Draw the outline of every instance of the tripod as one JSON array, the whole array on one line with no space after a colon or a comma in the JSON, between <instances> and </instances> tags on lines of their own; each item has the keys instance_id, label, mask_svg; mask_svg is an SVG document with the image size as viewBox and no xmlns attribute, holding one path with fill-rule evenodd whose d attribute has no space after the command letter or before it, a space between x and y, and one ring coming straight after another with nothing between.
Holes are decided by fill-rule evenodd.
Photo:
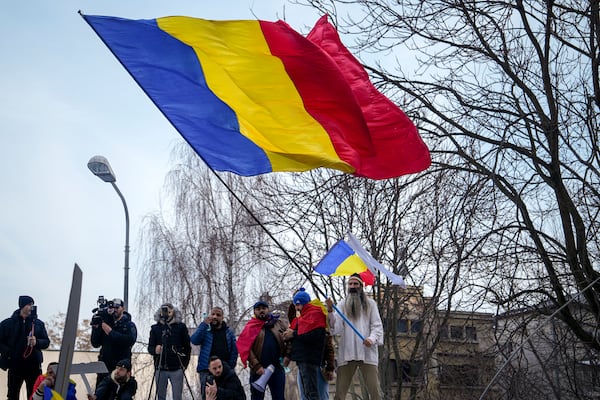
<instances>
[{"instance_id":1,"label":"tripod","mask_svg":"<svg viewBox=\"0 0 600 400\"><path fill-rule=\"evenodd\" d=\"M163 327L161 334L161 351L159 355L159 359L158 364L154 363L155 370L154 377L152 380L150 389L148 393L148 400L150 400L152 392L153 387L156 380L157 387L155 395L155 400L159 399L158 398L158 381L160 380L160 376L162 371L161 367L163 363L165 351L166 350L165 345L166 339L170 334L170 328L165 320L165 327Z\"/></svg>"},{"instance_id":2,"label":"tripod","mask_svg":"<svg viewBox=\"0 0 600 400\"><path fill-rule=\"evenodd\" d=\"M194 398L193 390L192 389L185 373L185 365L184 367L181 357L185 355L183 354L182 354L176 351L176 350L173 345L173 350L177 356L180 366L183 372L183 377L187 387L190 393L192 400L196 400Z\"/></svg>"},{"instance_id":3,"label":"tripod","mask_svg":"<svg viewBox=\"0 0 600 400\"><path fill-rule=\"evenodd\" d=\"M159 390L168 390L168 382L171 381L172 388L175 388L170 371L180 371L192 398L194 400L194 395L192 389L185 373L186 367L183 362L182 357L185 357L185 354L180 353L177 348L176 344L170 344L168 339L171 335L171 328L165 320L161 330L161 339L159 344L162 346L158 359L158 363L155 362L155 369L154 378L152 381L148 396L148 400L150 400L154 383L156 380L156 385L155 400L159 400ZM172 370L166 369L167 355L169 351L177 357L179 369ZM169 375L165 380L163 388L158 386L161 381L161 377L164 374ZM178 377L174 378L178 381ZM181 387L178 382L178 387Z\"/></svg>"}]
</instances>

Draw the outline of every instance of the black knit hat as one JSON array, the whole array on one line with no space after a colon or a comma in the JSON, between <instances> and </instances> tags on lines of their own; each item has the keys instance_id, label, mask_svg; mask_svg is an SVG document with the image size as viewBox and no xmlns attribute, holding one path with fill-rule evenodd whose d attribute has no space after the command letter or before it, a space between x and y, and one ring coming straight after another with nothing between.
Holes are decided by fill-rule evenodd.
<instances>
[{"instance_id":1,"label":"black knit hat","mask_svg":"<svg viewBox=\"0 0 600 400\"><path fill-rule=\"evenodd\" d=\"M132 368L131 363L129 359L123 359L118 362L117 361L116 367L122 367L126 369L126 370L130 372Z\"/></svg>"},{"instance_id":2,"label":"black knit hat","mask_svg":"<svg viewBox=\"0 0 600 400\"><path fill-rule=\"evenodd\" d=\"M30 304L34 304L34 299L31 297L26 295L22 295L21 297L20 295L18 301L19 309L21 309L25 306Z\"/></svg>"}]
</instances>

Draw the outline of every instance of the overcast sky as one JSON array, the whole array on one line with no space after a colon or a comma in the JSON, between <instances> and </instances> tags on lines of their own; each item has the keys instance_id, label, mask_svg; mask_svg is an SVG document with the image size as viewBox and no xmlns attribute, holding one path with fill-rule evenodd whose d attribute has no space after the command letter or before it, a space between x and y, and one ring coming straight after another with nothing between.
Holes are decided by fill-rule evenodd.
<instances>
[{"instance_id":1,"label":"overcast sky","mask_svg":"<svg viewBox=\"0 0 600 400\"><path fill-rule=\"evenodd\" d=\"M102 182L87 169L87 162L93 155L102 155L108 158L117 177L117 184L126 198L130 214L130 309L135 313L139 270L138 237L143 217L160 208L160 192L169 165L170 149L183 140L152 104L78 13L145 19L173 15L183 15L209 19L254 19L275 20L285 18L292 27L305 34L318 18L314 11L290 4L283 0L198 0L192 1L164 0L40 1L5 1L0 19L0 139L0 176L3 184L0 193L0 264L2 271L0 282L0 318L6 318L16 309L18 296L26 293L35 299L41 319L46 320L59 312L66 312L74 263L78 263L83 272L83 289L79 319L89 318L98 296L122 297L125 231L125 219L122 203L110 184Z\"/></svg>"}]
</instances>

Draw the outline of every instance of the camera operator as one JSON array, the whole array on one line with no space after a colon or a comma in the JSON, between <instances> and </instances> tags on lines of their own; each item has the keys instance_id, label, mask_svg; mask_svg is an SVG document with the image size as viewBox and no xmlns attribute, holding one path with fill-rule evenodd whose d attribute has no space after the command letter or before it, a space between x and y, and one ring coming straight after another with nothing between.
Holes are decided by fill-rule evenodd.
<instances>
[{"instance_id":1,"label":"camera operator","mask_svg":"<svg viewBox=\"0 0 600 400\"><path fill-rule=\"evenodd\" d=\"M229 367L227 363L223 363L217 356L210 356L208 369L210 374L206 376L204 383L202 400L246 400L246 395L239 379L234 370Z\"/></svg>"},{"instance_id":2,"label":"camera operator","mask_svg":"<svg viewBox=\"0 0 600 400\"><path fill-rule=\"evenodd\" d=\"M157 323L151 326L148 347L148 351L154 358L156 389L157 396L159 400L165 400L167 391L168 382L171 381L172 397L173 400L181 400L183 386L184 372L190 361L191 349L190 338L187 326L182 321L182 313L170 303L164 303L157 311L154 316Z\"/></svg>"},{"instance_id":3,"label":"camera operator","mask_svg":"<svg viewBox=\"0 0 600 400\"><path fill-rule=\"evenodd\" d=\"M97 313L92 319L91 325L92 327L91 344L95 348L101 347L98 358L99 360L104 362L108 371L114 371L118 361L124 359L131 360L131 349L137 338L137 329L135 325L131 320L130 314L124 310L123 300L116 298L111 301L105 303L102 296L98 300L99 305ZM96 384L97 386L108 373L102 373L97 375L97 380Z\"/></svg>"},{"instance_id":4,"label":"camera operator","mask_svg":"<svg viewBox=\"0 0 600 400\"><path fill-rule=\"evenodd\" d=\"M41 364L43 360L42 350L48 348L50 342L43 322L37 318L37 314L33 299L29 296L20 296L18 300L19 309L15 310L11 317L4 320L0 323L0 368L8 371L8 400L18 400L21 387L24 381L26 383L27 397L31 397L35 381L41 373Z\"/></svg>"}]
</instances>

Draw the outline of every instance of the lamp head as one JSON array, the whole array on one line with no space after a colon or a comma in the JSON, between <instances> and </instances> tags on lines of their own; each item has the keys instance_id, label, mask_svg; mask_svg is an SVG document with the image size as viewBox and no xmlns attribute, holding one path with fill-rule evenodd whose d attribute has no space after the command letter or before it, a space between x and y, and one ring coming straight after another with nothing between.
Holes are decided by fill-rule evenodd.
<instances>
[{"instance_id":1,"label":"lamp head","mask_svg":"<svg viewBox=\"0 0 600 400\"><path fill-rule=\"evenodd\" d=\"M111 183L116 182L116 177L110 166L109 162L105 157L101 156L93 156L89 161L87 165L90 170L93 174L97 176L105 182Z\"/></svg>"}]
</instances>

